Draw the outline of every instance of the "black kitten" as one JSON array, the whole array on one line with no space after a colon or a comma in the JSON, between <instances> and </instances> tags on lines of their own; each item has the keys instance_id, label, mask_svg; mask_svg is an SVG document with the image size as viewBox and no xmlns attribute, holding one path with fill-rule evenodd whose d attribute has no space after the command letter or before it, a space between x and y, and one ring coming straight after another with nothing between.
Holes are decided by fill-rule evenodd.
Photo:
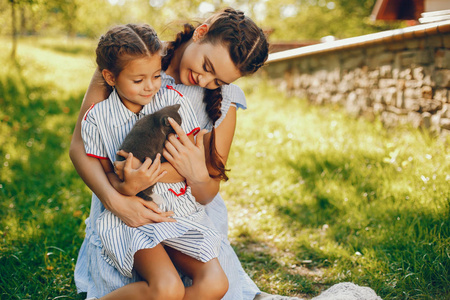
<instances>
[{"instance_id":1,"label":"black kitten","mask_svg":"<svg viewBox=\"0 0 450 300\"><path fill-rule=\"evenodd\" d=\"M181 125L181 117L178 112L181 104L176 104L174 105L165 107L155 113L144 116L142 119L138 120L134 126L125 138L119 149L132 153L134 157L138 158L143 163L148 156L153 162L156 157L157 153L161 153L161 162L166 161L162 155L162 153L166 139L170 133L175 133L168 120L168 117L173 118L177 123ZM136 195L146 200L151 201L153 197L151 197L153 186L151 186ZM122 156L116 155L116 160L121 161L126 160Z\"/></svg>"}]
</instances>

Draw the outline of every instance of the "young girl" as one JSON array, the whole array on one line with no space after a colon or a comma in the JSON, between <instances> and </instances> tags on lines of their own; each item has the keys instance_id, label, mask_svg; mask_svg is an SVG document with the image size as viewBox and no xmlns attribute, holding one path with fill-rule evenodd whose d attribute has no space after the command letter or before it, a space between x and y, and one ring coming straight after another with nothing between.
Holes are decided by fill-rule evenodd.
<instances>
[{"instance_id":1,"label":"young girl","mask_svg":"<svg viewBox=\"0 0 450 300\"><path fill-rule=\"evenodd\" d=\"M197 139L197 146L185 140L183 134L179 133L180 140L171 138L171 142L167 149L171 155L170 162L187 181L197 201L205 201L207 214L224 237L219 255L219 261L229 280L229 290L223 299L238 300L242 299L251 300L261 293L243 269L236 254L226 238L228 227L227 210L224 201L218 192L220 184L219 172L215 168L218 152L222 164L225 166L233 137L236 123L236 109L246 107L245 95L239 87L230 83L238 76L251 74L259 69L268 57L268 44L263 32L255 23L241 12L231 8L227 8L214 14L199 26L185 25L184 29L169 46L168 54L164 58L163 66L166 71L161 73L163 85L172 85L190 100L202 128L212 131L205 136L205 144L203 149L202 139ZM70 152L71 159L80 176L99 198L104 206L115 214L128 225L135 227L150 223L170 220L165 216L147 208L148 204L134 196L124 196L111 186L98 162L85 155L81 137L80 125L82 117L89 107L107 97L106 89L99 83L100 73L96 71L85 96L74 132ZM75 272L75 281L79 292L87 292L88 297L98 297L139 279L134 277L130 279L123 276L101 258L98 235L92 230L91 217L86 223L86 236L78 256ZM160 180L168 182L171 177L170 171Z\"/></svg>"},{"instance_id":2,"label":"young girl","mask_svg":"<svg viewBox=\"0 0 450 300\"><path fill-rule=\"evenodd\" d=\"M228 281L217 259L220 247L221 237L215 230L202 205L197 202L184 182L168 183L157 183L164 173L160 174L160 162L158 157L153 164L147 159L148 185L156 184L153 191L161 196L164 202L159 205L165 211L173 211L176 222L165 222L149 224L136 228L130 227L108 210L92 210L90 218L96 220L96 230L101 241L103 258L124 276L129 278L138 275L144 280L124 286L107 295L103 299L221 299L228 289ZM150 26L129 24L115 27L101 37L96 51L98 68L107 84L114 89L106 100L92 106L87 112L82 122L82 135L87 155L99 159L112 185L121 192L136 194L136 191L130 191L129 186L135 179L126 173L123 184L114 172L112 165L119 147L125 137L137 120L166 106L180 104L179 112L182 118L182 128L185 132L198 133L198 123L188 100L184 99L181 94L173 90L158 93L161 83L161 44L154 31ZM176 269L172 261L176 263L176 267L192 278L193 285L185 289ZM93 195L92 206L98 206L99 199ZM158 212L158 207L149 207ZM137 187L140 191L146 187Z\"/></svg>"}]
</instances>

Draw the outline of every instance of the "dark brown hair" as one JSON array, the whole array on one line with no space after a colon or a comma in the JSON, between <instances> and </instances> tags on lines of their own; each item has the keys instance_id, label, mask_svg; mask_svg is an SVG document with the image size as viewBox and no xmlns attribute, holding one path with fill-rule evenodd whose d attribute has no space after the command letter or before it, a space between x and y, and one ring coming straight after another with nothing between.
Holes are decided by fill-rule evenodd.
<instances>
[{"instance_id":1,"label":"dark brown hair","mask_svg":"<svg viewBox=\"0 0 450 300\"><path fill-rule=\"evenodd\" d=\"M201 41L203 43L221 44L225 46L229 49L230 57L242 76L250 75L257 71L264 63L268 57L268 42L262 30L249 18L241 11L231 8L227 8L213 15L204 22L209 25L208 31ZM221 116L221 104L222 98L221 87L213 90L204 89L204 96L203 101L206 105L206 111L213 124L210 141L209 154L211 166L218 172L218 175L212 175L212 177L228 180L224 163L216 149L215 142L215 123ZM185 24L183 30L176 35L176 39L168 44L166 57L165 55L162 60L162 69L167 71L175 51L183 44L191 39L195 30L194 26L190 24Z\"/></svg>"},{"instance_id":2,"label":"dark brown hair","mask_svg":"<svg viewBox=\"0 0 450 300\"><path fill-rule=\"evenodd\" d=\"M101 71L105 69L109 70L117 77L130 60L146 56L151 56L158 53L162 50L162 44L153 28L146 24L128 24L124 25L118 25L113 27L105 34L100 37L96 51L96 60L98 68Z\"/></svg>"}]
</instances>

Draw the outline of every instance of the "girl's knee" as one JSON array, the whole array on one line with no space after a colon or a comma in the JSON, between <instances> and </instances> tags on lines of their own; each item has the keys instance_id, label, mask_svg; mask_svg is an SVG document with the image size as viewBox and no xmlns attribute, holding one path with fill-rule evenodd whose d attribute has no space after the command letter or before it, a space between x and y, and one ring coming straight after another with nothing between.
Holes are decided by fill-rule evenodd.
<instances>
[{"instance_id":1,"label":"girl's knee","mask_svg":"<svg viewBox=\"0 0 450 300\"><path fill-rule=\"evenodd\" d=\"M149 289L150 287L150 293L152 294L152 298L157 299L179 300L183 299L185 292L185 288L181 280L177 275L177 277L165 276L166 277L157 280L150 284Z\"/></svg>"},{"instance_id":2,"label":"girl's knee","mask_svg":"<svg viewBox=\"0 0 450 300\"><path fill-rule=\"evenodd\" d=\"M205 295L209 295L209 299L222 299L227 292L229 287L228 279L223 270L221 269L212 270L209 272L198 282L199 286L198 286L200 290L204 291ZM196 284L195 281L194 279L194 284Z\"/></svg>"}]
</instances>

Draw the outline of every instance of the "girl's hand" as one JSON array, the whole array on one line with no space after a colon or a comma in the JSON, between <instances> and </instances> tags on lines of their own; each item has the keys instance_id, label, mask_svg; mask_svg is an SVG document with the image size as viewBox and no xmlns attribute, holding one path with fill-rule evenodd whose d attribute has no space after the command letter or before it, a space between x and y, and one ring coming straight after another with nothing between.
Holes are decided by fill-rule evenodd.
<instances>
[{"instance_id":1,"label":"girl's hand","mask_svg":"<svg viewBox=\"0 0 450 300\"><path fill-rule=\"evenodd\" d=\"M158 182L167 172L165 171L161 172L161 167L160 154L158 154L153 162L149 157L142 163L130 153L128 154L122 150L117 153L127 159L123 162L115 162L114 165L115 171L118 176L123 182L124 188L127 192L128 195L135 195Z\"/></svg>"},{"instance_id":2,"label":"girl's hand","mask_svg":"<svg viewBox=\"0 0 450 300\"><path fill-rule=\"evenodd\" d=\"M146 201L139 197L135 196L124 196L118 193L119 197L109 209L117 216L127 225L131 227L137 227L151 223L168 222L176 222L176 220L169 217L173 216L173 211L166 212L162 212L156 204L152 201Z\"/></svg>"},{"instance_id":3,"label":"girl's hand","mask_svg":"<svg viewBox=\"0 0 450 300\"><path fill-rule=\"evenodd\" d=\"M207 130L200 131L197 136L196 143L194 144L175 120L169 118L170 123L178 136L178 138L173 134L169 135L167 142L166 140L165 148L163 151L163 155L167 160L177 171L180 175L186 178L187 184L191 186L197 183L208 181L210 178L205 159L205 153L203 141L203 137L207 132Z\"/></svg>"}]
</instances>

